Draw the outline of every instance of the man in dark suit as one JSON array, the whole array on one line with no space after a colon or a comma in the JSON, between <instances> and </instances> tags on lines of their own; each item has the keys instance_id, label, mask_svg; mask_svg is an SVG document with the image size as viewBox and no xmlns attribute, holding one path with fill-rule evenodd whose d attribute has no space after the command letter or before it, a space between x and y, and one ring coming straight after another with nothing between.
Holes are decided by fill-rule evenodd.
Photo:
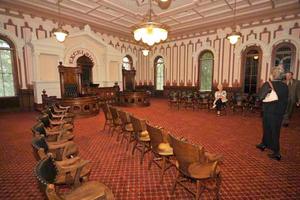
<instances>
[{"instance_id":1,"label":"man in dark suit","mask_svg":"<svg viewBox=\"0 0 300 200\"><path fill-rule=\"evenodd\" d=\"M293 73L291 72L287 72L286 75L286 83L288 87L289 92L288 99L288 103L285 115L284 116L283 122L283 126L286 127L289 125L289 121L292 115L294 108L297 104L298 107L300 103L300 81L293 78Z\"/></svg>"},{"instance_id":2,"label":"man in dark suit","mask_svg":"<svg viewBox=\"0 0 300 200\"><path fill-rule=\"evenodd\" d=\"M259 92L260 99L264 99L266 94L265 91L271 92L272 88L274 88L278 98L276 101L267 102L263 102L263 134L262 139L260 144L256 145L257 148L263 151L266 147L274 152L267 155L272 159L281 160L280 147L280 132L283 119L287 106L288 98L288 86L282 82L282 78L281 75L284 71L282 67L273 67L271 70L271 81L268 81L263 84Z\"/></svg>"}]
</instances>

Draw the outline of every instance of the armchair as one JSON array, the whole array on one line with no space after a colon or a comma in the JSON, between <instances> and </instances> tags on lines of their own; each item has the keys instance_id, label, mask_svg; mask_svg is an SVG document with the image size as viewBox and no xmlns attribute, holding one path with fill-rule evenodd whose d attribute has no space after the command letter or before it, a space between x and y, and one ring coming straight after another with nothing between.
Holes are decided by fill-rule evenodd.
<instances>
[{"instance_id":1,"label":"armchair","mask_svg":"<svg viewBox=\"0 0 300 200\"><path fill-rule=\"evenodd\" d=\"M147 123L147 130L149 134L150 138L151 150L152 154L152 158L149 162L148 169L150 169L153 162L161 169L161 177L160 181L162 182L163 180L163 176L166 170L173 166L173 165L170 160L172 158L173 154L173 149L170 145L169 140L169 136L163 132L163 129L158 127L153 126Z\"/></svg>"},{"instance_id":2,"label":"armchair","mask_svg":"<svg viewBox=\"0 0 300 200\"><path fill-rule=\"evenodd\" d=\"M102 107L104 113L105 119L105 123L103 128L103 132L105 129L107 125L109 128L108 133L110 133L111 129L111 127L112 129L114 125L113 124L113 120L112 115L110 111L109 106L107 103L104 103Z\"/></svg>"},{"instance_id":3,"label":"armchair","mask_svg":"<svg viewBox=\"0 0 300 200\"><path fill-rule=\"evenodd\" d=\"M58 161L59 161L75 157L78 155L78 148L74 142L72 141L68 141L64 140L56 142L47 142L44 137L34 137L32 140L32 146L34 155L37 161L46 157L48 153L51 153L54 159Z\"/></svg>"},{"instance_id":4,"label":"armchair","mask_svg":"<svg viewBox=\"0 0 300 200\"><path fill-rule=\"evenodd\" d=\"M132 150L132 154L133 156L136 149L141 152L141 156L140 163L141 165L143 162L144 155L151 150L150 142L150 138L149 134L147 130L146 124L146 120L140 119L132 115L130 115L130 119L132 123L133 127L134 133L135 142Z\"/></svg>"},{"instance_id":5,"label":"armchair","mask_svg":"<svg viewBox=\"0 0 300 200\"><path fill-rule=\"evenodd\" d=\"M205 154L204 148L179 140L174 137L169 135L174 154L177 161L176 166L178 170L176 179L173 186L172 193L174 193L177 184L181 185L182 187L195 196L195 199L199 199L201 195L204 190L214 191L217 199L219 199L219 192L221 184L221 174L218 160L210 160ZM196 183L196 191L190 188L188 185L184 183L188 180L192 181Z\"/></svg>"},{"instance_id":6,"label":"armchair","mask_svg":"<svg viewBox=\"0 0 300 200\"><path fill-rule=\"evenodd\" d=\"M67 130L71 132L73 131L74 125L69 123L66 122L68 121L62 120L51 120L48 114L44 114L38 117L38 121L42 122L47 130L54 131L63 130L61 129Z\"/></svg>"},{"instance_id":7,"label":"armchair","mask_svg":"<svg viewBox=\"0 0 300 200\"><path fill-rule=\"evenodd\" d=\"M109 109L112 116L113 126L112 133L111 131L111 136L113 136L114 131L117 131L118 135L117 138L117 142L119 139L119 137L121 133L121 129L120 131L122 123L122 122L118 114L118 111L116 107L110 106L109 105Z\"/></svg>"},{"instance_id":8,"label":"armchair","mask_svg":"<svg viewBox=\"0 0 300 200\"><path fill-rule=\"evenodd\" d=\"M53 142L63 140L72 140L74 137L74 135L69 131L65 129L46 129L43 123L41 122L39 122L33 126L32 129L31 128L34 137L40 136L44 136L48 142Z\"/></svg>"},{"instance_id":9,"label":"armchair","mask_svg":"<svg viewBox=\"0 0 300 200\"><path fill-rule=\"evenodd\" d=\"M120 110L118 110L118 113L120 118L122 122L122 130L123 136L121 142L122 144L123 139L126 139L127 141L126 151L128 150L130 143L132 143L134 140L134 131L133 126L130 119L130 114L127 112Z\"/></svg>"},{"instance_id":10,"label":"armchair","mask_svg":"<svg viewBox=\"0 0 300 200\"><path fill-rule=\"evenodd\" d=\"M113 200L114 198L113 194L109 188L102 183L95 181L91 181L85 182L81 184L75 184L74 189L71 189L70 192L63 194L58 193L54 185L57 177L58 173L56 166L51 156L39 161L39 162L35 168L35 174L39 184L41 191L46 195L47 199L52 200L83 200L81 199L90 200L102 199L105 200ZM80 174L84 166L81 165L76 171L74 178L74 183L79 183L80 179Z\"/></svg>"}]
</instances>

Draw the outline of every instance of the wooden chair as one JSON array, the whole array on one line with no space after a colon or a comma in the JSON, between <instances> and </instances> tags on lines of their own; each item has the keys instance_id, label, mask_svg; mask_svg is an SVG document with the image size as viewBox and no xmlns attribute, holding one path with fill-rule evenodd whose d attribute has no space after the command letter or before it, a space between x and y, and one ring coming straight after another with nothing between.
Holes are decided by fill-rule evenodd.
<instances>
[{"instance_id":1,"label":"wooden chair","mask_svg":"<svg viewBox=\"0 0 300 200\"><path fill-rule=\"evenodd\" d=\"M46 195L47 199L52 200L97 200L101 199L106 200L113 200L114 198L113 194L109 188L102 183L95 181L91 181L85 182L80 184L80 176L83 166L79 167L76 171L74 182L75 187L68 192L69 193L61 194L57 193L54 185L57 177L58 173L57 169L51 157L47 157L39 162L35 168L35 174L39 184L40 190Z\"/></svg>"},{"instance_id":2,"label":"wooden chair","mask_svg":"<svg viewBox=\"0 0 300 200\"><path fill-rule=\"evenodd\" d=\"M32 129L31 128L34 137L40 136L44 136L45 139L49 142L54 142L64 140L71 140L75 137L74 136L71 131L70 131L63 129L59 129L55 130L53 129L46 129L43 123L41 122L39 122L33 126Z\"/></svg>"},{"instance_id":3,"label":"wooden chair","mask_svg":"<svg viewBox=\"0 0 300 200\"><path fill-rule=\"evenodd\" d=\"M187 108L192 108L194 111L195 107L195 101L194 94L191 92L187 92L185 96L184 98L183 96L183 102L184 106L187 110Z\"/></svg>"},{"instance_id":4,"label":"wooden chair","mask_svg":"<svg viewBox=\"0 0 300 200\"><path fill-rule=\"evenodd\" d=\"M120 118L122 122L122 128L123 136L121 142L122 144L123 139L127 140L126 151L128 150L130 143L134 142L135 141L134 136L134 131L133 126L130 119L130 114L127 112L120 110L118 110L118 113Z\"/></svg>"},{"instance_id":5,"label":"wooden chair","mask_svg":"<svg viewBox=\"0 0 300 200\"><path fill-rule=\"evenodd\" d=\"M170 162L170 160L173 155L173 150L169 143L168 136L168 135L164 133L162 128L156 127L151 125L147 123L147 130L149 134L150 138L151 150L152 154L152 158L149 162L148 169L150 169L153 162L161 169L161 177L160 181L162 182L165 171L174 165Z\"/></svg>"},{"instance_id":6,"label":"wooden chair","mask_svg":"<svg viewBox=\"0 0 300 200\"><path fill-rule=\"evenodd\" d=\"M48 114L43 114L36 119L41 122L42 122L47 130L55 131L64 129L72 132L74 127L74 125L64 120L51 120Z\"/></svg>"},{"instance_id":7,"label":"wooden chair","mask_svg":"<svg viewBox=\"0 0 300 200\"><path fill-rule=\"evenodd\" d=\"M34 137L32 140L32 144L33 152L35 156L36 160L38 160L42 159L46 157L48 153L51 153L54 159L58 161L64 160L75 157L78 155L78 148L76 144L72 141L66 141L52 142L48 142L42 137Z\"/></svg>"},{"instance_id":8,"label":"wooden chair","mask_svg":"<svg viewBox=\"0 0 300 200\"><path fill-rule=\"evenodd\" d=\"M63 121L61 120L65 121L65 122L73 125L74 123L74 116L70 117L72 116L68 116L65 114L56 114L52 112L51 108L48 108L44 110L43 109L42 114L48 114L49 118L54 121Z\"/></svg>"},{"instance_id":9,"label":"wooden chair","mask_svg":"<svg viewBox=\"0 0 300 200\"><path fill-rule=\"evenodd\" d=\"M217 199L219 199L219 193L221 182L221 175L219 165L217 160L210 160L205 154L204 148L179 140L174 137L169 135L172 148L173 148L174 155L177 161L176 165L178 170L177 176L172 189L172 193L174 193L177 184L181 185L184 188L189 192L194 195L197 200L199 199L204 190L214 191ZM189 187L190 186L184 183L187 181L191 181L196 183L196 191Z\"/></svg>"},{"instance_id":10,"label":"wooden chair","mask_svg":"<svg viewBox=\"0 0 300 200\"><path fill-rule=\"evenodd\" d=\"M244 116L244 111L246 110L247 104L247 94L243 94L240 93L236 94L235 94L233 98L233 104L232 108L233 112L237 112L239 109Z\"/></svg>"},{"instance_id":11,"label":"wooden chair","mask_svg":"<svg viewBox=\"0 0 300 200\"><path fill-rule=\"evenodd\" d=\"M136 149L141 152L141 156L140 163L141 165L143 162L144 155L151 150L150 141L150 137L147 130L146 124L146 120L140 119L132 115L130 115L130 119L132 123L133 127L134 133L135 142L132 150L132 154L133 156Z\"/></svg>"},{"instance_id":12,"label":"wooden chair","mask_svg":"<svg viewBox=\"0 0 300 200\"><path fill-rule=\"evenodd\" d=\"M201 109L204 108L209 110L211 105L211 94L209 93L200 93L198 98L197 101L197 107Z\"/></svg>"},{"instance_id":13,"label":"wooden chair","mask_svg":"<svg viewBox=\"0 0 300 200\"><path fill-rule=\"evenodd\" d=\"M113 120L112 115L110 111L109 106L107 103L104 103L102 107L104 113L105 119L105 123L103 128L103 132L105 129L107 125L109 127L108 132L109 134L111 130L112 127L113 129Z\"/></svg>"},{"instance_id":14,"label":"wooden chair","mask_svg":"<svg viewBox=\"0 0 300 200\"><path fill-rule=\"evenodd\" d=\"M180 103L179 93L177 92L172 92L171 94L170 92L169 100L169 104L171 109L174 105L178 108L176 109L179 109Z\"/></svg>"},{"instance_id":15,"label":"wooden chair","mask_svg":"<svg viewBox=\"0 0 300 200\"><path fill-rule=\"evenodd\" d=\"M112 133L111 131L111 136L113 136L113 134L116 130L118 134L117 137L117 141L119 141L119 139L121 132L122 121L121 120L118 113L118 109L116 107L110 106L109 109L112 115L113 124Z\"/></svg>"}]
</instances>

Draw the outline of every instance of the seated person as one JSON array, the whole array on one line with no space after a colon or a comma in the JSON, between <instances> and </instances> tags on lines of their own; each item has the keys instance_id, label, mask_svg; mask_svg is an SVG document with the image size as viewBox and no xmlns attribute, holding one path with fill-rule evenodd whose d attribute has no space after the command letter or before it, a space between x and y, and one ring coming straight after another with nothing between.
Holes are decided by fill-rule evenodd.
<instances>
[{"instance_id":1,"label":"seated person","mask_svg":"<svg viewBox=\"0 0 300 200\"><path fill-rule=\"evenodd\" d=\"M219 84L217 87L218 91L215 92L215 99L213 103L213 108L216 108L217 110L217 115L220 116L221 112L220 113L222 106L224 106L227 101L228 101L226 95L227 97L227 94L225 90L223 90L223 88L222 84Z\"/></svg>"}]
</instances>

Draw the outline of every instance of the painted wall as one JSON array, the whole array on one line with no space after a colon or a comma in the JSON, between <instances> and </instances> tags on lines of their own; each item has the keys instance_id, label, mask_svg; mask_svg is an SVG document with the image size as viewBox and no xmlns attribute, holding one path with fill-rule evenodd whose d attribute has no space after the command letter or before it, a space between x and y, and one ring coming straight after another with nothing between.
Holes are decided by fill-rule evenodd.
<instances>
[{"instance_id":1,"label":"painted wall","mask_svg":"<svg viewBox=\"0 0 300 200\"><path fill-rule=\"evenodd\" d=\"M214 55L214 62L213 81L216 83L224 83L230 86L234 85L236 86L241 84L242 54L247 47L255 45L262 49L262 65L260 73L259 71L261 81L266 80L269 76L270 69L273 64L272 51L274 47L282 42L292 43L296 48L295 64L291 66L296 78L300 79L300 19L286 20L278 22L268 23L267 25L243 26L238 28L243 35L240 41L233 47L225 37L231 32L230 28L221 29L214 31L202 33L203 35L187 37L183 38L177 38L173 40L154 47L149 57L150 64L146 60L138 55L138 62L137 66L138 82L154 82L154 72L153 63L156 56L161 55L165 60L165 84L168 82L172 83L176 82L178 86L180 82L187 86L189 82L193 85L198 85L198 61L200 53L205 50L210 50Z\"/></svg>"},{"instance_id":2,"label":"painted wall","mask_svg":"<svg viewBox=\"0 0 300 200\"><path fill-rule=\"evenodd\" d=\"M262 66L260 74L262 82L267 79L272 63L272 51L273 47L282 42L292 43L296 48L295 64L292 68L296 78L300 79L300 14L282 18L267 19L249 24L242 24L238 29L242 33L243 37L235 46L231 45L226 38L226 35L231 32L231 28L226 28L206 31L202 30L195 34L191 35L187 34L176 38L170 38L168 42L153 47L148 57L143 56L141 51L142 47L137 45L121 41L116 37L104 34L94 33L99 38L107 45L120 52L122 56L129 54L133 59L133 66L137 69L136 82L139 84L145 84L154 83L154 71L153 62L156 56L161 55L165 60L165 85L168 81L172 86L172 83L187 85L189 84L194 85L198 85L198 56L204 50L209 50L213 52L214 56L214 66L213 79L215 83L221 82L233 86L241 85L242 53L248 46L257 45L262 49ZM31 88L34 82L39 81L44 81L36 77L35 55L31 42L33 40L47 38L51 37L51 31L58 26L52 21L26 15L22 17L18 17L12 14L4 15L0 14L0 32L9 36L16 43L18 58L18 70L20 87L24 89ZM102 57L96 54L94 55L99 61L99 65L93 74L94 80L102 80L103 86L108 86L121 77L117 60L113 60L116 56L112 53ZM73 51L76 47L76 44L87 49L94 48L93 44L88 42L80 42L68 45L70 46L74 45ZM73 35L80 32L80 28L67 25L63 27ZM69 52L66 50L65 56L62 58L66 64ZM100 70L101 65L106 65L108 69L104 72Z\"/></svg>"}]
</instances>

